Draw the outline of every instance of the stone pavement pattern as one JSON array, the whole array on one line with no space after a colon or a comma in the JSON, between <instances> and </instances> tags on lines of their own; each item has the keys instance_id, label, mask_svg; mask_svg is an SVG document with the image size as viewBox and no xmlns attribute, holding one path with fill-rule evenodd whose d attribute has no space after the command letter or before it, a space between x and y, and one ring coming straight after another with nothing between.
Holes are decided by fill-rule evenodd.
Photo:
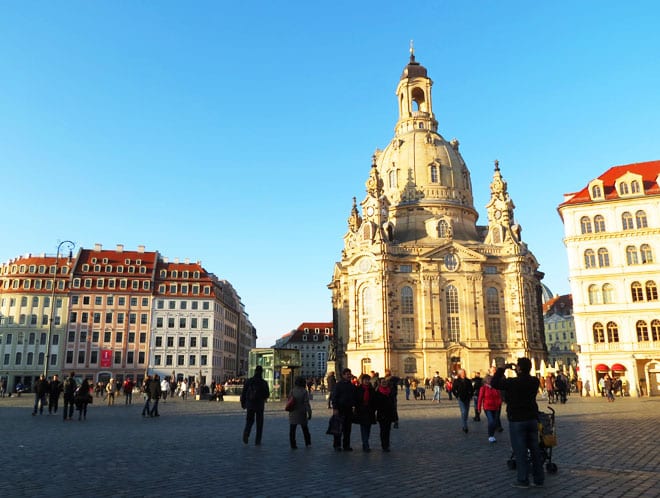
<instances>
[{"instance_id":1,"label":"stone pavement pattern","mask_svg":"<svg viewBox=\"0 0 660 498\"><path fill-rule=\"evenodd\" d=\"M519 496L553 496L660 497L660 399L620 399L610 404L599 398L570 398L566 405L553 405L557 411L556 424L559 442L552 455L559 473L546 476L545 488L521 490L510 487L516 475L505 464L511 453L507 431L497 435L498 443L488 444L485 417L479 422L471 422L469 435L461 433L457 403L444 398L440 405L427 401L406 401L403 395L399 396L400 428L392 430L392 453L380 452L377 425L373 427L370 453L362 453L358 426L353 426L353 453L335 453L331 446L331 437L324 434L330 413L324 400L313 400L314 416L310 423L312 448L301 448L302 434L298 432L299 450L288 448L288 420L281 401L267 404L263 445L254 447L254 427L249 446L241 442L244 413L237 403L170 400L160 405L161 418L142 419L140 401L127 408L121 395L111 408L97 402L89 407L87 422L63 422L60 414L31 417L32 396L0 399L0 426L2 430L0 496L4 498L54 496L83 497L240 496L244 497L361 496L439 496L462 497Z\"/></svg>"}]
</instances>

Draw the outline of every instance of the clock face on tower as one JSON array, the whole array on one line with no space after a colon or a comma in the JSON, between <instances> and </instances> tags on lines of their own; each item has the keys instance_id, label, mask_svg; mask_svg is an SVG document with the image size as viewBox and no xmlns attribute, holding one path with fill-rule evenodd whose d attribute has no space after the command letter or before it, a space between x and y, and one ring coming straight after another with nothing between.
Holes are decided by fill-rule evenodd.
<instances>
[{"instance_id":1,"label":"clock face on tower","mask_svg":"<svg viewBox=\"0 0 660 498\"><path fill-rule=\"evenodd\" d=\"M374 212L374 210L373 206L369 206L368 208L367 206L366 212L368 216L373 216Z\"/></svg>"}]
</instances>

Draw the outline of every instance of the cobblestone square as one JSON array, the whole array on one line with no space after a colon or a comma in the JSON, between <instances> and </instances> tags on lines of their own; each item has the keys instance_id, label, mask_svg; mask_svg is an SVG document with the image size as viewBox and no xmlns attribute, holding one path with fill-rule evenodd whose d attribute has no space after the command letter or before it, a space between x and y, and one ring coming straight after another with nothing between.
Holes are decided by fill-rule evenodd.
<instances>
[{"instance_id":1,"label":"cobblestone square","mask_svg":"<svg viewBox=\"0 0 660 498\"><path fill-rule=\"evenodd\" d=\"M604 399L571 397L566 405L551 405L557 410L556 425L559 442L552 455L559 472L548 476L543 489L516 490L510 486L516 476L505 464L511 452L507 430L497 435L498 443L488 444L485 418L471 423L468 435L461 433L457 403L444 398L439 405L428 401L406 401L402 393L399 400L400 428L392 431L392 453L381 453L378 442L378 426L373 427L370 453L361 452L358 426L353 426L353 453L334 453L330 436L325 435L329 413L327 402L317 395L313 402L314 416L310 423L313 446L292 451L288 445L288 420L281 401L267 404L263 444L254 447L254 428L249 445L240 442L245 413L236 402L214 402L173 399L160 404L161 418L142 418L139 397L128 407L120 395L112 407L105 406L99 398L89 407L87 421L63 422L61 414L31 416L33 396L0 399L0 422L3 427L0 492L1 497L71 496L76 497L245 496L256 497L327 496L355 497L362 496L560 496L655 497L660 495L660 458L659 447L660 398L620 399L608 404ZM539 399L542 411L547 405Z\"/></svg>"}]
</instances>

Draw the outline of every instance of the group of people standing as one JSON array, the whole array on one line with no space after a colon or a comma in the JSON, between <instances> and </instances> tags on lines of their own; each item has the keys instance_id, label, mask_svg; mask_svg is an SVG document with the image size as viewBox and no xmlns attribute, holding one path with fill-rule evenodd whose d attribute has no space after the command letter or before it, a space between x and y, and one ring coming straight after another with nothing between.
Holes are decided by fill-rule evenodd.
<instances>
[{"instance_id":1,"label":"group of people standing","mask_svg":"<svg viewBox=\"0 0 660 498\"><path fill-rule=\"evenodd\" d=\"M84 379L79 386L75 378L75 373L72 371L64 381L60 381L57 374L53 375L52 379L48 379L42 374L34 385L34 406L32 415L43 414L45 405L47 406L48 414L57 414L60 395L63 395L63 421L72 420L74 408L79 411L78 421L86 420L87 410L87 405L92 402L91 387L88 380Z\"/></svg>"}]
</instances>

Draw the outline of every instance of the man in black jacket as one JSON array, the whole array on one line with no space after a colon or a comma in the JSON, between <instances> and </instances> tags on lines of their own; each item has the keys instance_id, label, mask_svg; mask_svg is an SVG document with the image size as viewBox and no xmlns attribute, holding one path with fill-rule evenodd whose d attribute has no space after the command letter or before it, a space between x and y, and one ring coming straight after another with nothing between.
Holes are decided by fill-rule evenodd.
<instances>
[{"instance_id":1,"label":"man in black jacket","mask_svg":"<svg viewBox=\"0 0 660 498\"><path fill-rule=\"evenodd\" d=\"M357 388L352 382L352 373L350 369L344 368L341 374L341 378L336 384L332 398L333 415L338 416L342 418L342 435L334 435L333 446L336 451L341 451L343 445L343 451L353 451L350 442L352 423L353 408L356 402Z\"/></svg>"},{"instance_id":2,"label":"man in black jacket","mask_svg":"<svg viewBox=\"0 0 660 498\"><path fill-rule=\"evenodd\" d=\"M64 380L63 385L63 400L64 404L63 415L63 421L66 421L67 419L71 420L74 409L74 404L75 392L77 388L77 383L75 379L75 373L70 371L69 377Z\"/></svg>"},{"instance_id":3,"label":"man in black jacket","mask_svg":"<svg viewBox=\"0 0 660 498\"><path fill-rule=\"evenodd\" d=\"M263 368L259 365L255 367L254 376L246 381L243 388L240 399L242 408L247 409L246 418L246 422L243 434L243 443L248 444L251 429L256 419L256 432L255 445L260 445L262 439L264 416L265 403L270 394L268 384L263 378Z\"/></svg>"},{"instance_id":4,"label":"man in black jacket","mask_svg":"<svg viewBox=\"0 0 660 498\"><path fill-rule=\"evenodd\" d=\"M509 422L511 444L516 459L517 479L512 485L521 488L526 488L530 485L528 475L529 469L527 451L529 450L532 462L534 486L539 487L543 485L544 479L543 460L539 445L538 426L538 409L536 398L539 388L539 379L530 375L531 367L531 361L527 358L518 358L517 365L511 364L505 365L507 369L516 370L517 376L513 378L504 378L505 368L498 368L491 382L491 387L504 391L507 402L507 414Z\"/></svg>"},{"instance_id":5,"label":"man in black jacket","mask_svg":"<svg viewBox=\"0 0 660 498\"><path fill-rule=\"evenodd\" d=\"M460 369L458 372L458 377L452 382L452 392L457 399L461 413L462 427L463 432L467 434L468 430L467 422L471 403L474 393L472 381L466 377L466 373L464 369Z\"/></svg>"}]
</instances>

